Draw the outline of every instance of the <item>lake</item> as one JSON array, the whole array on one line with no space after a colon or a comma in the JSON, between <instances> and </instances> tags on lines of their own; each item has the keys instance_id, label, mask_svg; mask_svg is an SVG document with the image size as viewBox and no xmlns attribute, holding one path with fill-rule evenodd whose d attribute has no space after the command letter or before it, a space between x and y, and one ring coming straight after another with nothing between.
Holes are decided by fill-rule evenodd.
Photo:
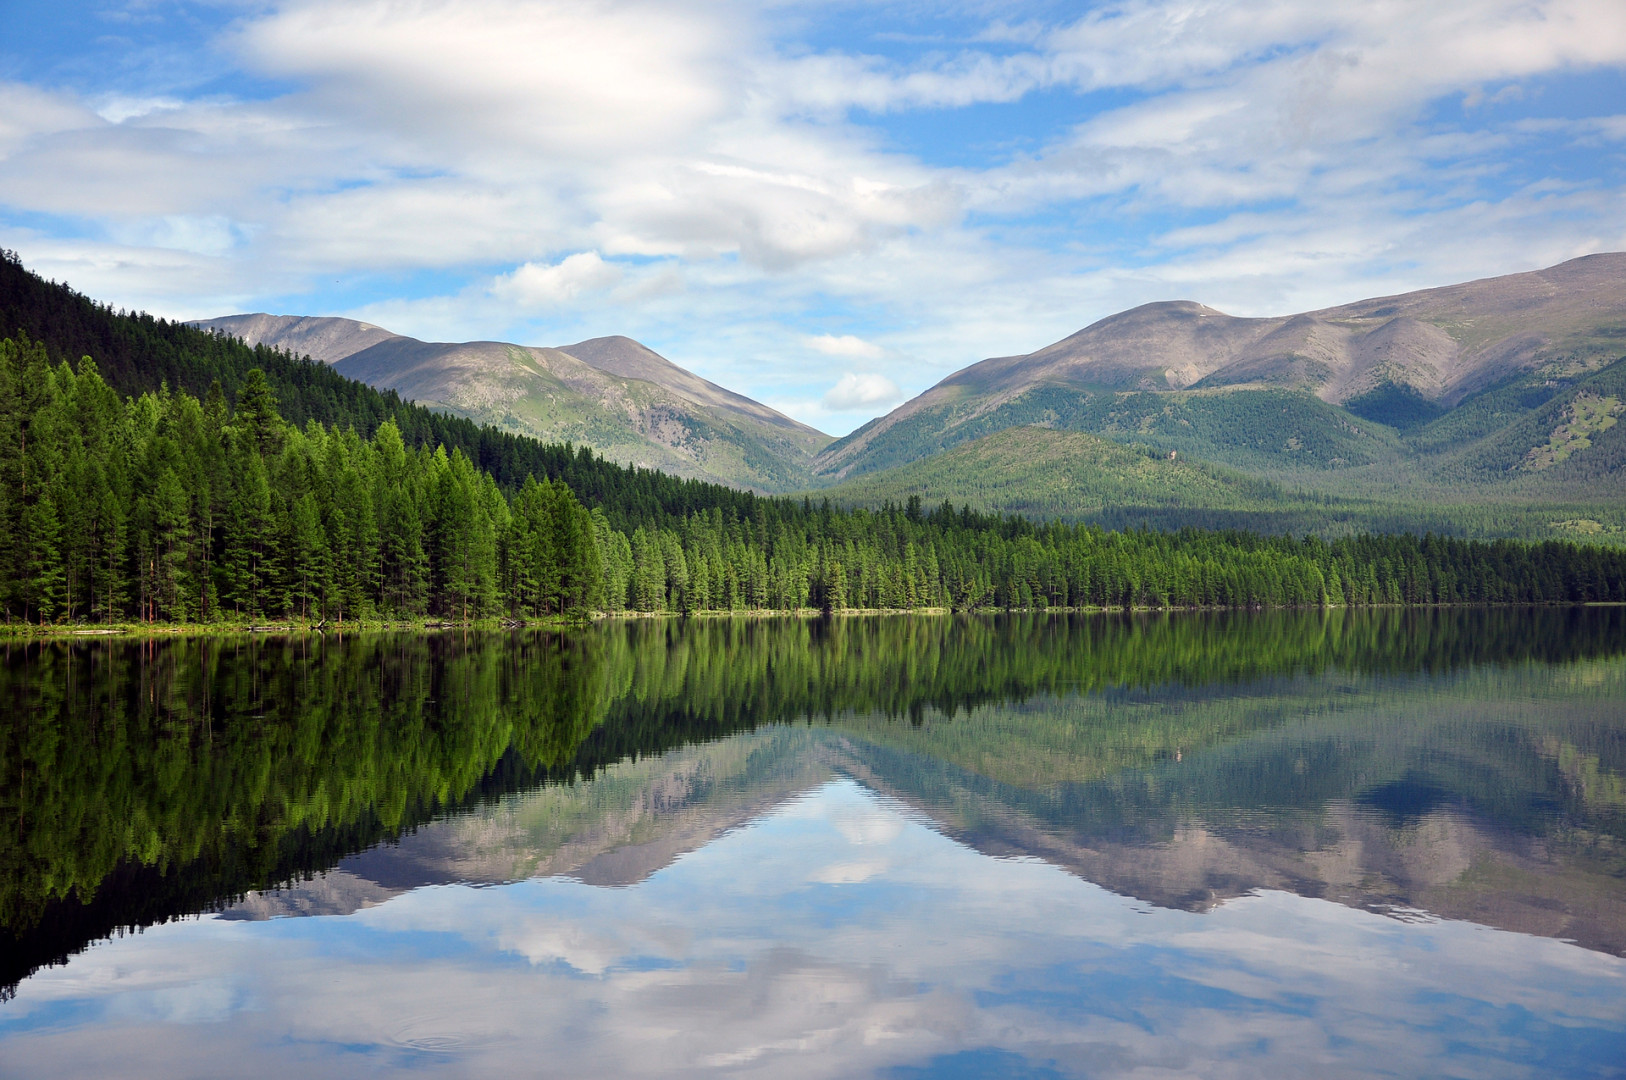
<instances>
[{"instance_id":1,"label":"lake","mask_svg":"<svg viewBox=\"0 0 1626 1080\"><path fill-rule=\"evenodd\" d=\"M1626 608L613 621L570 632L56 641L6 645L0 691L0 1076L337 1077L401 1069L428 1076L1098 1077L1137 1076L1619 1076L1626 1072Z\"/></svg>"}]
</instances>

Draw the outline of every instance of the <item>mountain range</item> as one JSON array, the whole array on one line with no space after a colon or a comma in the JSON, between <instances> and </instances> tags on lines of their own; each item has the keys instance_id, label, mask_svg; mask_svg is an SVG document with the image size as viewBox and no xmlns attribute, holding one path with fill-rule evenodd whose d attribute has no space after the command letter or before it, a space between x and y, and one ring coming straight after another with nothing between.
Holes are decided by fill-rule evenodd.
<instances>
[{"instance_id":1,"label":"mountain range","mask_svg":"<svg viewBox=\"0 0 1626 1080\"><path fill-rule=\"evenodd\" d=\"M1622 355L1626 353L1626 253L1587 256L1552 268L1274 318L1237 318L1186 300L1149 304L1109 317L1033 353L985 360L953 374L914 399L823 449L813 467L818 475L838 481L910 462L998 431L1025 425L1090 432L1121 442L1137 442L1322 487L1331 473L1345 490L1362 480L1370 488L1478 485L1589 489L1603 472L1619 480L1626 431L1610 431L1622 410Z\"/></svg>"},{"instance_id":2,"label":"mountain range","mask_svg":"<svg viewBox=\"0 0 1626 1080\"><path fill-rule=\"evenodd\" d=\"M852 504L920 497L1078 520L1098 516L1111 506L1272 510L1328 498L1431 505L1513 503L1612 505L1626 493L1626 252L1578 258L1550 268L1271 318L1238 318L1192 301L1159 302L1113 315L1034 352L988 359L956 372L906 403L838 440L694 375L627 337L605 337L551 349L490 342L431 344L348 319L239 315L197 324L331 363L340 372L424 404L543 438L584 443L615 460L769 492L825 489L835 501Z\"/></svg>"},{"instance_id":3,"label":"mountain range","mask_svg":"<svg viewBox=\"0 0 1626 1080\"><path fill-rule=\"evenodd\" d=\"M628 337L601 337L558 348L530 347L500 342L434 343L396 334L372 324L341 318L245 314L197 322L202 328L312 357L345 375L419 403L542 439L588 445L612 461L764 491L788 491L812 484L811 460L831 437L759 403L694 375Z\"/></svg>"}]
</instances>

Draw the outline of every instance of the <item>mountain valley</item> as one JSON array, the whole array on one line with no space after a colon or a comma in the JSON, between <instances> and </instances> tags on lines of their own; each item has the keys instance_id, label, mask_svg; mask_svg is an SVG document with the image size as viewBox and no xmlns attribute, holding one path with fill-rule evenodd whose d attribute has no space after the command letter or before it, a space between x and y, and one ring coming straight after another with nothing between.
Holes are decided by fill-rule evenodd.
<instances>
[{"instance_id":1,"label":"mountain valley","mask_svg":"<svg viewBox=\"0 0 1626 1080\"><path fill-rule=\"evenodd\" d=\"M946 500L976 509L1120 525L1245 527L1274 532L1376 528L1508 535L1626 536L1626 294L1626 253L1582 257L1551 268L1274 318L1237 318L1189 300L1153 303L1108 317L1033 353L988 359L957 372L903 405L838 440L687 371L628 337L603 337L551 349L494 342L430 343L348 319L243 314L196 324L207 329L314 358L349 376L428 406L535 437L587 445L613 460L768 493L822 492L844 506Z\"/></svg>"}]
</instances>

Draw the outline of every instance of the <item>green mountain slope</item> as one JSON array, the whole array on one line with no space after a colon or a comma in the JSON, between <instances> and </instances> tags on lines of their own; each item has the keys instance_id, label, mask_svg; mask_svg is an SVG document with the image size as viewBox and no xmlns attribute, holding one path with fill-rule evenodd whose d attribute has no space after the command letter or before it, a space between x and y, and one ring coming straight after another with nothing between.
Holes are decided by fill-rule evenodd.
<instances>
[{"instance_id":1,"label":"green mountain slope","mask_svg":"<svg viewBox=\"0 0 1626 1080\"><path fill-rule=\"evenodd\" d=\"M1430 532L1473 537L1572 538L1626 542L1626 505L1599 500L1564 502L1511 499L1466 501L1460 496L1436 501L1366 498L1306 490L1195 459L1086 433L1031 426L1005 429L923 459L847 480L821 492L840 506L906 505L912 497L929 507L946 501L984 513L1006 513L1119 528L1138 526L1232 528L1268 533ZM1595 397L1587 420L1601 425L1604 399Z\"/></svg>"},{"instance_id":2,"label":"green mountain slope","mask_svg":"<svg viewBox=\"0 0 1626 1080\"><path fill-rule=\"evenodd\" d=\"M348 376L429 407L552 442L568 441L590 447L612 461L767 492L803 487L810 483L812 458L831 438L752 400L696 376L626 337L597 338L560 349L522 346L499 342L431 343L351 320L253 314L204 321L199 327L312 357Z\"/></svg>"},{"instance_id":3,"label":"green mountain slope","mask_svg":"<svg viewBox=\"0 0 1626 1080\"><path fill-rule=\"evenodd\" d=\"M947 498L983 511L1015 512L1042 517L1087 518L1110 506L1202 506L1231 509L1260 509L1279 506L1286 497L1278 486L1190 459L1125 445L1091 434L1034 427L1006 429L924 459L848 481L828 491L833 500L856 504L905 503L912 495L931 506Z\"/></svg>"},{"instance_id":4,"label":"green mountain slope","mask_svg":"<svg viewBox=\"0 0 1626 1080\"><path fill-rule=\"evenodd\" d=\"M1179 452L1328 493L1414 500L1483 502L1512 496L1563 501L1614 500L1626 495L1626 429L1621 428L1626 345L1626 253L1582 258L1547 270L1373 300L1277 319L1238 319L1190 302L1152 304L1110 317L1037 352L974 364L821 451L813 471L833 482L905 464L1007 428L1036 424Z\"/></svg>"},{"instance_id":5,"label":"green mountain slope","mask_svg":"<svg viewBox=\"0 0 1626 1080\"><path fill-rule=\"evenodd\" d=\"M1375 464L1392 465L1403 458L1404 446L1392 429L1356 417L1305 392L1288 390L1162 392L1139 391L1119 392L1043 384L992 406L969 394L921 409L906 421L882 427L867 442L864 456L851 467L827 476L856 476L916 460L985 435L1013 427L1033 425L1093 433L1116 441L1146 444L1257 471L1336 470ZM870 430L868 425L847 438L853 439Z\"/></svg>"},{"instance_id":6,"label":"green mountain slope","mask_svg":"<svg viewBox=\"0 0 1626 1080\"><path fill-rule=\"evenodd\" d=\"M1507 381L1404 436L1408 448L1425 461L1430 477L1446 483L1496 484L1534 495L1557 488L1590 489L1619 497L1626 474L1626 432L1617 421L1626 411L1626 362L1625 358L1601 366L1555 363Z\"/></svg>"}]
</instances>

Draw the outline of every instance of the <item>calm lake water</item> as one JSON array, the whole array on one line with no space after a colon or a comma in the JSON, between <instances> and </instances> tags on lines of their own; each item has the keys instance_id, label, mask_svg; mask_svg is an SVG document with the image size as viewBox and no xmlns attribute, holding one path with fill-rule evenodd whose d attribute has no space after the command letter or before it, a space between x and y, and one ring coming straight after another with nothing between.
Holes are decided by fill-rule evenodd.
<instances>
[{"instance_id":1,"label":"calm lake water","mask_svg":"<svg viewBox=\"0 0 1626 1080\"><path fill-rule=\"evenodd\" d=\"M1626 1074L1626 609L608 623L568 634L386 636L12 645L0 676L0 1075L23 1077L350 1076L403 1069L430 1076L1098 1077L1133 1076L1615 1076Z\"/></svg>"}]
</instances>

